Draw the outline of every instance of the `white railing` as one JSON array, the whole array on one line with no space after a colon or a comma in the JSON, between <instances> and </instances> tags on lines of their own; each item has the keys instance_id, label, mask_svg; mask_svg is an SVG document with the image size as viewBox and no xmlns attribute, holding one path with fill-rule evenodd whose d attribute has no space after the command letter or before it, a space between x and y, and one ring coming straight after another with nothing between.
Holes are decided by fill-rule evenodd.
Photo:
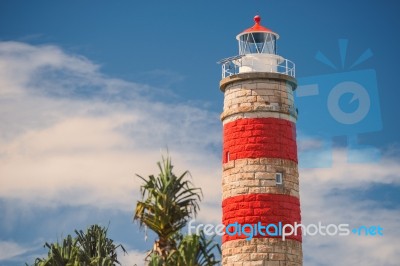
<instances>
[{"instance_id":1,"label":"white railing","mask_svg":"<svg viewBox=\"0 0 400 266\"><path fill-rule=\"evenodd\" d=\"M228 77L236 74L248 72L260 72L259 68L261 63L257 60L257 68L253 68L255 61L246 58L245 64L243 64L243 54L238 56L230 57L217 62L222 65L222 78ZM290 76L295 77L295 65L291 60L281 58L284 60L280 63L275 63L277 64L267 62L262 64L262 72L268 72L284 74ZM243 67L247 67L245 71L242 71Z\"/></svg>"}]
</instances>

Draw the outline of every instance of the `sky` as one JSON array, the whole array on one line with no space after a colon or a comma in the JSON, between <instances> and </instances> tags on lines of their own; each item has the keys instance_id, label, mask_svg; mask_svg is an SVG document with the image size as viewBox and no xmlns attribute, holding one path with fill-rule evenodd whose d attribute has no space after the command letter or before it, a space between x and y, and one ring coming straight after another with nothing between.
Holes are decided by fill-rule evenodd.
<instances>
[{"instance_id":1,"label":"sky","mask_svg":"<svg viewBox=\"0 0 400 266\"><path fill-rule=\"evenodd\" d=\"M21 265L47 253L42 244L55 241L95 223L108 226L110 237L127 248L128 255L119 257L124 265L143 264L144 253L152 246L153 235L145 241L145 233L132 221L133 211L139 196L140 181L134 174L145 176L158 173L156 163L169 150L177 174L189 169L195 184L203 189L204 198L196 221L215 224L221 222L221 163L222 129L219 117L222 110L223 95L219 89L222 67L215 62L238 53L236 35L253 24L252 18L258 13L262 18L262 24L279 33L278 54L295 62L299 86L294 96L299 115L297 127L300 168L300 192L303 223L347 223L354 227L379 225L384 228L384 236L361 236L335 237L309 236L303 238L304 265L399 265L400 234L397 227L400 222L400 144L397 101L400 96L397 77L400 41L398 33L400 5L395 1L318 1L314 0L248 1L89 1L0 1L0 265ZM334 98L345 81L351 89ZM317 93L307 95L307 88L315 88Z\"/></svg>"}]
</instances>

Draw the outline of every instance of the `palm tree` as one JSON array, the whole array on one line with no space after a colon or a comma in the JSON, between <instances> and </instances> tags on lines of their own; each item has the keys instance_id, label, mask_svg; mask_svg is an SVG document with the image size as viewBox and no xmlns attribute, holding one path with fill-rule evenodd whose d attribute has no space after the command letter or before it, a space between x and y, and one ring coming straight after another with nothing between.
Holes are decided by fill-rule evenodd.
<instances>
[{"instance_id":1,"label":"palm tree","mask_svg":"<svg viewBox=\"0 0 400 266\"><path fill-rule=\"evenodd\" d=\"M180 231L187 223L189 219L196 216L202 196L201 189L194 187L192 183L184 178L191 174L187 171L177 177L173 172L173 166L169 157L165 158L163 157L161 162L157 162L160 172L157 177L151 174L147 180L141 176L137 175L144 183L141 187L142 200L137 202L134 218L142 226L148 227L157 234L158 238L146 259L149 266L208 266L217 265L219 262L213 252L215 247L220 254L220 247L212 239L208 240L203 232L198 235L189 235L183 236Z\"/></svg>"},{"instance_id":2,"label":"palm tree","mask_svg":"<svg viewBox=\"0 0 400 266\"><path fill-rule=\"evenodd\" d=\"M56 243L52 243L50 244L46 242L44 246L49 249L47 258L37 258L35 261L34 266L78 266L82 260L83 256L81 251L77 245L76 239L73 239L71 235L69 235L63 240L62 244Z\"/></svg>"},{"instance_id":3,"label":"palm tree","mask_svg":"<svg viewBox=\"0 0 400 266\"><path fill-rule=\"evenodd\" d=\"M115 245L112 240L107 237L107 229L98 225L91 225L85 233L81 230L79 231L75 230L76 236L74 239L70 234L63 241L61 246L59 243L47 243L43 246L49 249L47 258L37 258L35 261L34 266L100 266L112 266L120 263L117 258L117 249L121 248L125 254L126 252L125 248L121 245Z\"/></svg>"},{"instance_id":4,"label":"palm tree","mask_svg":"<svg viewBox=\"0 0 400 266\"><path fill-rule=\"evenodd\" d=\"M125 248L121 244L117 245L114 244L112 239L107 238L107 234L108 228L102 227L98 225L91 225L85 233L81 230L79 231L75 230L77 242L81 250L85 257L85 261L89 261L89 265L111 265L120 264L117 258L117 249L121 248L125 254L126 252Z\"/></svg>"},{"instance_id":5,"label":"palm tree","mask_svg":"<svg viewBox=\"0 0 400 266\"><path fill-rule=\"evenodd\" d=\"M196 215L199 208L199 202L201 199L202 193L200 188L195 188L191 182L185 178L190 173L186 171L178 177L172 172L173 168L170 157L165 158L163 157L161 162L157 162L160 172L157 177L150 175L147 179L137 175L144 183L141 187L142 200L137 202L136 208L133 219L139 221L140 226L145 226L149 228L157 234L158 238L155 242L153 249L150 253L153 258L152 261L159 258L165 264L171 254L177 250L177 244L176 237L182 228L187 224L188 220Z\"/></svg>"},{"instance_id":6,"label":"palm tree","mask_svg":"<svg viewBox=\"0 0 400 266\"><path fill-rule=\"evenodd\" d=\"M217 265L219 262L213 252L214 248L216 248L218 252L221 252L219 245L214 242L213 238L207 239L203 231L200 231L200 235L193 234L184 236L180 242L178 247L178 251L172 259L173 263L170 263L170 265L184 266L188 265L195 266L210 266Z\"/></svg>"}]
</instances>

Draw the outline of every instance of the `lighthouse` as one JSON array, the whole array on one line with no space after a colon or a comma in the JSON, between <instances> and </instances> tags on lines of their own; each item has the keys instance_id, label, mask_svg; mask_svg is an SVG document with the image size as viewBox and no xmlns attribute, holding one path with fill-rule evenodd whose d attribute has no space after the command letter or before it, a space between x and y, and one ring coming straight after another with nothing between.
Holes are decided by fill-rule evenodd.
<instances>
[{"instance_id":1,"label":"lighthouse","mask_svg":"<svg viewBox=\"0 0 400 266\"><path fill-rule=\"evenodd\" d=\"M226 231L222 239L222 265L266 265L271 266L294 265L302 265L302 237L300 229L289 231L297 224L301 223L297 148L296 139L296 122L298 113L295 107L293 93L297 86L294 63L277 54L277 41L280 35L261 25L261 16L254 16L254 25L237 35L239 54L219 61L222 66L222 78L219 89L224 93L224 104L221 119L223 124L222 185L222 199L223 221ZM283 240L282 230L285 226L287 234Z\"/></svg>"}]
</instances>

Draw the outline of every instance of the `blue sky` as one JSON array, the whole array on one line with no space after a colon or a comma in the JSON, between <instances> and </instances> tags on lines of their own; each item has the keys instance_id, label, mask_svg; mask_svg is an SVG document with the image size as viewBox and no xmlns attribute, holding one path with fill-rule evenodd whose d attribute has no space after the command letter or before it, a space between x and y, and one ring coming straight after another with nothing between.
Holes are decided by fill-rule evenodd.
<instances>
[{"instance_id":1,"label":"blue sky","mask_svg":"<svg viewBox=\"0 0 400 266\"><path fill-rule=\"evenodd\" d=\"M385 236L378 238L358 237L338 238L309 237L304 240L305 265L395 265L400 259L395 247L399 247L400 197L399 132L397 101L400 96L397 79L400 40L398 34L400 6L394 1L286 1L117 1L1 1L0 7L0 194L0 265L20 265L44 254L43 243L57 239L93 223L110 224L111 237L127 246L130 251L123 259L124 265L141 264L142 253L151 246L151 239L144 241L144 234L131 220L140 185L134 174L148 175L157 172L156 164L167 145L178 171L190 170L196 185L202 186L205 197L198 221L216 223L220 222L220 179L221 127L219 119L223 97L218 86L222 71L216 61L237 54L236 34L253 25L252 17L257 14L262 15L262 24L279 33L278 53L296 63L296 73L300 86L318 84L321 94L313 97L295 97L299 110L298 137L301 165L301 195L303 220L308 223L320 221L384 226ZM328 117L327 100L330 89L343 80L363 84L370 96L371 110L361 124L345 126ZM351 114L361 103L362 99L351 100L354 95L348 94L340 98L339 107ZM338 68L332 68L314 58L319 50ZM351 69L352 64L368 49L373 56ZM341 58L339 45L347 39L347 54Z\"/></svg>"}]
</instances>

